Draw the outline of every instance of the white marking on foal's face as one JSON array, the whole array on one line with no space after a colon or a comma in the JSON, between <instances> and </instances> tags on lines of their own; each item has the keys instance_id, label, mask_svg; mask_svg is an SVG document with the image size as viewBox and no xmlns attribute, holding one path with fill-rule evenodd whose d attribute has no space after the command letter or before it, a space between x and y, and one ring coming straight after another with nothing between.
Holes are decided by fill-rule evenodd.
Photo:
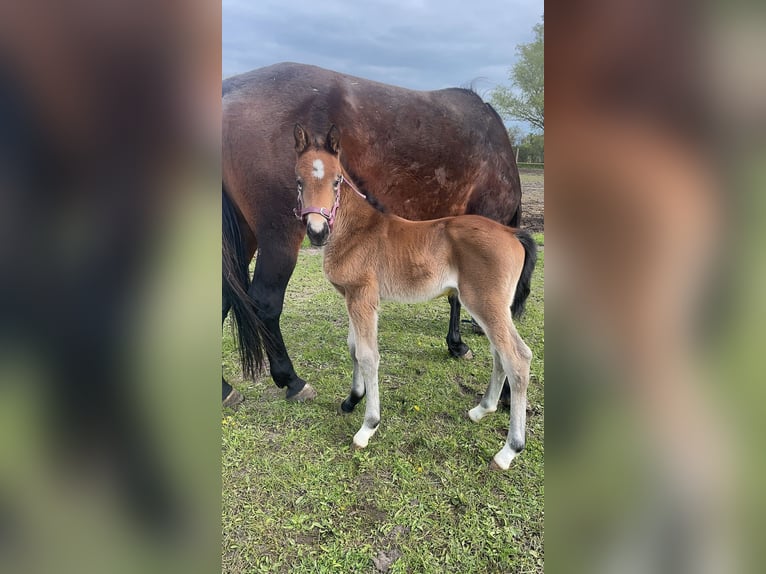
<instances>
[{"instance_id":1,"label":"white marking on foal's face","mask_svg":"<svg viewBox=\"0 0 766 574\"><path fill-rule=\"evenodd\" d=\"M312 175L317 179L321 180L324 176L324 165L321 159L315 159L312 164L313 166Z\"/></svg>"}]
</instances>

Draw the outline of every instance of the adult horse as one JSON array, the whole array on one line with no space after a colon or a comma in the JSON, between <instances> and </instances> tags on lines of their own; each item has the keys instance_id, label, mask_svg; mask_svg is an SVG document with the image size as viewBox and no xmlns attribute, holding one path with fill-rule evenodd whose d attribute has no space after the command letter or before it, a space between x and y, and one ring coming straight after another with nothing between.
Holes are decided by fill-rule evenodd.
<instances>
[{"instance_id":1,"label":"adult horse","mask_svg":"<svg viewBox=\"0 0 766 574\"><path fill-rule=\"evenodd\" d=\"M368 190L399 216L416 221L463 214L479 214L509 226L519 227L521 215L521 185L508 134L499 115L473 91L455 88L432 91L414 91L302 64L281 63L227 79L223 83L222 155L223 245L223 318L233 309L244 376L252 377L262 362L262 347L267 351L271 376L278 387L286 389L287 400L308 400L317 394L295 371L286 349L279 325L286 287L294 269L306 225L295 217L296 196L292 134L296 121L318 134L330 124L342 126L344 137L344 164L367 183ZM452 295L447 345L452 356L465 356L471 352L459 336L460 302ZM222 379L222 397L226 405L237 404L242 396ZM252 281L247 269L257 250L258 254Z\"/></svg>"}]
</instances>

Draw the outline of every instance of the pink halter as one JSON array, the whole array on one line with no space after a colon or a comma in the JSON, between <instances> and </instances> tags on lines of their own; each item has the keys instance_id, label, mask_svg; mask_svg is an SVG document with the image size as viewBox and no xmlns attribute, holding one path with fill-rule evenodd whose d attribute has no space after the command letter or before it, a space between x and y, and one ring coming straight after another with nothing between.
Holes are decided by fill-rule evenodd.
<instances>
[{"instance_id":1,"label":"pink halter","mask_svg":"<svg viewBox=\"0 0 766 574\"><path fill-rule=\"evenodd\" d=\"M330 230L332 230L338 208L339 208L341 189L340 184L345 183L361 197L366 199L366 196L358 190L354 184L341 175L337 193L334 204L330 211L323 207L315 207L311 206L306 208L302 208L302 200L300 196L298 198L298 205L293 211L295 215L299 220L304 221L307 215L313 213L319 214L327 220Z\"/></svg>"}]
</instances>

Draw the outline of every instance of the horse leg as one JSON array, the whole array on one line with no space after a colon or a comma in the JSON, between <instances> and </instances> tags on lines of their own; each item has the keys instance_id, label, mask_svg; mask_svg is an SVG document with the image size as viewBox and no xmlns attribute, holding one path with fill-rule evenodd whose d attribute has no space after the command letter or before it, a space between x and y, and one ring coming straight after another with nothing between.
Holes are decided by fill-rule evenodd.
<instances>
[{"instance_id":1,"label":"horse leg","mask_svg":"<svg viewBox=\"0 0 766 574\"><path fill-rule=\"evenodd\" d=\"M489 385L479 404L470 410L468 413L469 418L474 422L478 422L487 415L496 411L501 392L502 385L505 379L505 374L502 364L502 360L493 344L491 350L493 358L493 370Z\"/></svg>"},{"instance_id":2,"label":"horse leg","mask_svg":"<svg viewBox=\"0 0 766 574\"><path fill-rule=\"evenodd\" d=\"M460 328L461 304L457 295L452 294L447 297L450 305L450 316L448 333L446 339L449 352L451 356L459 358L472 359L473 355L469 347L461 340Z\"/></svg>"},{"instance_id":3,"label":"horse leg","mask_svg":"<svg viewBox=\"0 0 766 574\"><path fill-rule=\"evenodd\" d=\"M222 375L222 405L225 407L233 408L244 400L243 395L229 384ZM224 288L222 303L222 322L224 321L230 309L231 305Z\"/></svg>"},{"instance_id":4,"label":"horse leg","mask_svg":"<svg viewBox=\"0 0 766 574\"><path fill-rule=\"evenodd\" d=\"M347 294L347 305L350 321L354 331L355 355L359 373L364 382L364 390L366 397L364 424L353 437L353 444L355 448L365 448L369 440L378 429L380 421L380 411L378 379L379 355L377 345L377 305L371 305L368 298L350 299Z\"/></svg>"},{"instance_id":5,"label":"horse leg","mask_svg":"<svg viewBox=\"0 0 766 574\"><path fill-rule=\"evenodd\" d=\"M468 412L472 421L477 422L487 414L496 410L501 391L506 377L511 384L510 426L505 445L493 458L491 467L506 470L510 467L511 461L525 447L526 407L526 398L532 355L531 351L519 335L512 320L509 306L498 306L484 300L475 289L465 289L461 294L461 299L468 310L477 320L484 330L493 350L493 371L489 387L479 404Z\"/></svg>"},{"instance_id":6,"label":"horse leg","mask_svg":"<svg viewBox=\"0 0 766 574\"><path fill-rule=\"evenodd\" d=\"M349 326L348 345L349 351L353 364L353 369L352 384L350 392L347 398L341 403L341 410L345 413L349 413L353 411L358 403L365 396L364 381L356 355L356 347L353 323L349 320Z\"/></svg>"},{"instance_id":7,"label":"horse leg","mask_svg":"<svg viewBox=\"0 0 766 574\"><path fill-rule=\"evenodd\" d=\"M248 293L255 303L258 315L267 331L268 343L266 347L272 379L279 388L287 388L286 400L301 401L310 400L316 397L316 391L296 374L284 343L279 322L283 307L286 288L297 261L297 249L294 254L268 248L276 242L264 241L257 259L253 278Z\"/></svg>"},{"instance_id":8,"label":"horse leg","mask_svg":"<svg viewBox=\"0 0 766 574\"><path fill-rule=\"evenodd\" d=\"M491 467L503 470L507 470L513 460L525 447L527 393L532 355L531 351L521 338L511 321L510 325L511 345L506 348L498 348L499 353L505 373L511 383L510 425L505 445L493 458Z\"/></svg>"}]
</instances>

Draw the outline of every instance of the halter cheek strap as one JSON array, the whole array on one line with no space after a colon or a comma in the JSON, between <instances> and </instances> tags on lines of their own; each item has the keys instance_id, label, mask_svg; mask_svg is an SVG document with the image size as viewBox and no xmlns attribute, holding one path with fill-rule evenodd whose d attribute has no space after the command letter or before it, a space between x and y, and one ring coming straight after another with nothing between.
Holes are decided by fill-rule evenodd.
<instances>
[{"instance_id":1,"label":"halter cheek strap","mask_svg":"<svg viewBox=\"0 0 766 574\"><path fill-rule=\"evenodd\" d=\"M352 182L341 175L341 177L336 195L334 204L330 211L323 207L309 207L303 208L300 194L298 198L298 205L293 211L295 215L299 220L304 221L307 215L313 213L319 214L327 220L330 230L332 230L340 200L340 184L345 183L362 198L366 199L366 197Z\"/></svg>"},{"instance_id":2,"label":"halter cheek strap","mask_svg":"<svg viewBox=\"0 0 766 574\"><path fill-rule=\"evenodd\" d=\"M296 217L300 220L304 221L307 215L313 213L319 214L327 220L330 230L332 230L340 200L340 189L339 187L334 204L330 211L323 207L312 207L302 208L302 201L299 195L298 205L293 211Z\"/></svg>"}]
</instances>

